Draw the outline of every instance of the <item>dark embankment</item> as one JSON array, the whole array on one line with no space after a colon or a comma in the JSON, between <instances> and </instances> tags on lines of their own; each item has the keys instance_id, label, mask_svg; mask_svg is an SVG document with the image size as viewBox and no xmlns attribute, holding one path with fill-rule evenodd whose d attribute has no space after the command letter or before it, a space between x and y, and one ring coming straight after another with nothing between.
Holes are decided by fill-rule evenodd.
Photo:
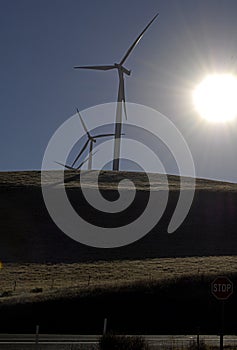
<instances>
[{"instance_id":1,"label":"dark embankment","mask_svg":"<svg viewBox=\"0 0 237 350\"><path fill-rule=\"evenodd\" d=\"M0 260L7 262L71 262L116 259L140 259L150 257L172 257L195 256L224 255L235 255L237 251L237 185L209 180L198 180L195 197L189 213L184 222L174 234L167 234L167 228L171 217L176 205L179 194L179 177L169 176L170 191L168 205L162 219L145 237L134 243L124 247L112 249L97 249L83 245L72 240L59 230L50 217L44 204L40 184L40 172L35 172L0 173L0 223L1 227L0 240ZM108 199L114 200L117 195L116 182L124 178L129 178L136 183L138 190L134 202L128 210L115 215L96 213L95 209L89 207L84 199L79 186L78 177L75 173L67 172L67 190L70 200L76 208L79 202L80 214L86 219L102 226L112 227L129 222L141 214L149 196L147 180L146 176L140 173L124 173L102 172L101 178L102 194ZM156 189L162 189L162 177L155 174L152 186ZM88 185L94 191L89 172L88 177ZM189 182L187 178L186 187L189 191Z\"/></svg>"},{"instance_id":2,"label":"dark embankment","mask_svg":"<svg viewBox=\"0 0 237 350\"><path fill-rule=\"evenodd\" d=\"M99 289L82 293L78 296L57 298L53 300L0 305L1 318L0 322L1 332L27 333L34 332L36 324L40 324L41 333L59 333L98 334L102 333L104 317L108 318L108 331L123 334L194 334L198 331L202 334L219 334L221 323L221 302L217 300L211 295L210 286L213 276L205 277L187 277L167 282L149 282L118 288ZM236 319L237 297L234 293L225 304L225 311L224 334L236 334ZM232 275L232 280L236 281L236 275Z\"/></svg>"}]
</instances>

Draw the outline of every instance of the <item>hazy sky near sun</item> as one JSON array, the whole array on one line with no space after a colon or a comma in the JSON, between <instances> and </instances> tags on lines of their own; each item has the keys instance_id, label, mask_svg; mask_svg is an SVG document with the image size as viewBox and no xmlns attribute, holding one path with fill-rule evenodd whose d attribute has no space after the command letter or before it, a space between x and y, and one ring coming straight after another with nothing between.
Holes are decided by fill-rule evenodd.
<instances>
[{"instance_id":1,"label":"hazy sky near sun","mask_svg":"<svg viewBox=\"0 0 237 350\"><path fill-rule=\"evenodd\" d=\"M116 71L102 72L73 70L74 65L112 64L119 61L133 41L154 15L159 12L160 16L152 25L127 60L125 66L132 71L131 77L126 77L126 101L142 104L158 110L170 119L182 133L193 155L197 176L202 177L221 179L237 182L237 164L236 160L237 140L237 121L227 124L211 124L203 120L193 108L192 90L208 73L228 73L237 74L237 0L141 0L118 1L112 0L0 0L0 34L1 50L0 61L1 155L0 170L19 170L40 169L44 151L51 136L62 123L75 113L75 108L82 110L98 104L116 101L117 95L118 79Z\"/></svg>"}]
</instances>

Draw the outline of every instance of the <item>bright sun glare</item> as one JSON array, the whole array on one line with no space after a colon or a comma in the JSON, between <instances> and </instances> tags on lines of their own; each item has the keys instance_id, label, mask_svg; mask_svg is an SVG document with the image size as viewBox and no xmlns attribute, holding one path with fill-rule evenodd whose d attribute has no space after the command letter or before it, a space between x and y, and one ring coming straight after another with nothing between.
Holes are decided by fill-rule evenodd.
<instances>
[{"instance_id":1,"label":"bright sun glare","mask_svg":"<svg viewBox=\"0 0 237 350\"><path fill-rule=\"evenodd\" d=\"M229 121L233 119L237 116L237 78L230 74L216 74L207 76L196 88L193 93L193 98L194 104L196 109L202 117L211 122L225 122Z\"/></svg>"}]
</instances>

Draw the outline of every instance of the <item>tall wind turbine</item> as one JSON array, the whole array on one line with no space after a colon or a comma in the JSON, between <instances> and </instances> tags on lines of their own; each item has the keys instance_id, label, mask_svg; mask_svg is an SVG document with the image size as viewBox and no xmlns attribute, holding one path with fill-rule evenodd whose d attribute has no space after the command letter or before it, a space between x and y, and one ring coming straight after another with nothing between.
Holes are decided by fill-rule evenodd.
<instances>
[{"instance_id":1,"label":"tall wind turbine","mask_svg":"<svg viewBox=\"0 0 237 350\"><path fill-rule=\"evenodd\" d=\"M156 14L140 34L129 48L119 63L115 63L112 65L87 66L77 66L73 68L78 69L89 69L106 71L108 70L117 69L119 77L119 83L117 103L116 113L115 134L114 133L115 139L114 147L113 170L119 170L120 154L121 133L122 129L122 104L123 102L125 115L127 117L126 113L125 100L124 76L125 73L128 77L131 73L131 71L125 68L123 65L132 51L138 43L146 31L157 17L160 14Z\"/></svg>"},{"instance_id":2,"label":"tall wind turbine","mask_svg":"<svg viewBox=\"0 0 237 350\"><path fill-rule=\"evenodd\" d=\"M96 143L96 139L101 138L112 136L114 136L114 133L103 134L99 134L94 136L91 135L86 126L80 113L78 109L77 108L77 112L84 130L87 135L87 139L88 138L80 152L77 156L73 163L71 167L74 168L74 166L77 161L80 157L87 147L89 144L89 155L88 166L88 170L91 170L92 168L92 160L93 144Z\"/></svg>"}]
</instances>

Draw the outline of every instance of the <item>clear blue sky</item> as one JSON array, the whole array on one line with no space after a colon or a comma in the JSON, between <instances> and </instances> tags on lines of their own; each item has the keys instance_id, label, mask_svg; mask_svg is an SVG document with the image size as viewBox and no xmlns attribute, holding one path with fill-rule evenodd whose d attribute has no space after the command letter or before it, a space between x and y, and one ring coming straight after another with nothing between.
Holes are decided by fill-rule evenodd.
<instances>
[{"instance_id":1,"label":"clear blue sky","mask_svg":"<svg viewBox=\"0 0 237 350\"><path fill-rule=\"evenodd\" d=\"M200 121L199 116L193 111L191 93L194 86L209 72L228 72L237 73L237 0L145 0L119 0L0 0L0 36L1 48L0 63L1 155L0 170L17 170L40 169L44 151L52 134L67 118L74 114L76 105L81 110L101 103L114 102L117 96L117 72L109 72L105 73L73 70L73 65L109 64L119 61L132 42L157 11L160 15L126 62L126 67L132 70L132 75L126 81L126 96L128 101L143 104L156 109L164 114L179 128L187 142L193 155L198 176L202 177L222 179L237 182L237 164L236 160L237 138L237 121L230 126L212 125Z\"/></svg>"}]
</instances>

